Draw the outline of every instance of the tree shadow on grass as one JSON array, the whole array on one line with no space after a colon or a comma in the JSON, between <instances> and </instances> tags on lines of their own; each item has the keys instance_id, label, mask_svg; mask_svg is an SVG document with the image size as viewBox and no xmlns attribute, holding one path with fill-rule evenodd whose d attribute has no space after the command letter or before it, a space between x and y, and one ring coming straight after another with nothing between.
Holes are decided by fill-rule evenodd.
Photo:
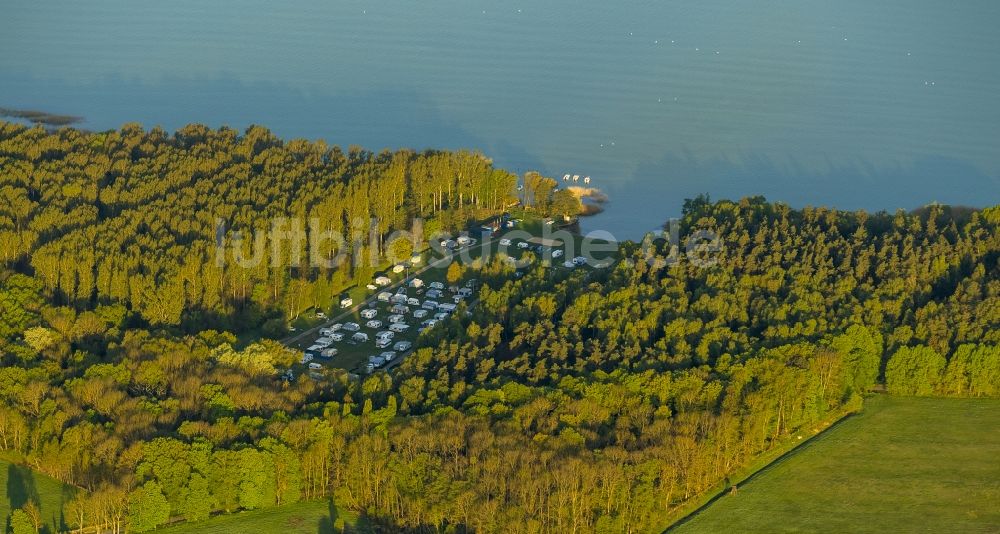
<instances>
[{"instance_id":1,"label":"tree shadow on grass","mask_svg":"<svg viewBox=\"0 0 1000 534\"><path fill-rule=\"evenodd\" d=\"M20 508L30 501L40 504L40 500L35 481L34 475L30 469L26 467L13 464L8 464L6 491L11 510Z\"/></svg>"}]
</instances>

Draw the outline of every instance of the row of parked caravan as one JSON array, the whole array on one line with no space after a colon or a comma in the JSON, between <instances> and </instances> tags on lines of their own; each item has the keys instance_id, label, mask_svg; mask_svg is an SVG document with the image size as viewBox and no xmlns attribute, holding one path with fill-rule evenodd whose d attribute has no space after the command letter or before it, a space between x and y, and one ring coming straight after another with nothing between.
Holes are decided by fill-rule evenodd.
<instances>
[{"instance_id":1,"label":"row of parked caravan","mask_svg":"<svg viewBox=\"0 0 1000 534\"><path fill-rule=\"evenodd\" d=\"M410 350L412 343L408 341L398 341L392 346L392 350L385 351L377 355L371 355L368 360L367 367L368 374L374 372L374 370L382 367L394 360L397 356Z\"/></svg>"},{"instance_id":2,"label":"row of parked caravan","mask_svg":"<svg viewBox=\"0 0 1000 534\"><path fill-rule=\"evenodd\" d=\"M456 250L468 246L473 246L478 243L478 239L465 235L461 235L453 239L444 239L440 240L439 244L443 249L450 250Z\"/></svg>"},{"instance_id":3,"label":"row of parked caravan","mask_svg":"<svg viewBox=\"0 0 1000 534\"><path fill-rule=\"evenodd\" d=\"M436 299L441 299L445 297L445 286L440 282L432 282L424 295L426 300L422 302L419 298L408 296L406 288L402 287L398 288L395 294L388 291L380 292L376 297L379 302L385 302L395 304L402 304L432 310L439 307L452 308L457 307L457 304L471 296L473 291L470 283L464 287L452 286L447 290L452 293L452 304L439 304ZM408 287L420 289L423 285L419 279L414 279Z\"/></svg>"}]
</instances>

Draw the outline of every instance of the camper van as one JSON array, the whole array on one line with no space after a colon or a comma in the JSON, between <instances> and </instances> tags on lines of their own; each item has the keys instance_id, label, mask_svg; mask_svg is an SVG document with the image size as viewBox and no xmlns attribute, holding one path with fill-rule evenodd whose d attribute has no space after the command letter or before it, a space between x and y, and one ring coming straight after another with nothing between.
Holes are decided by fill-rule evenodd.
<instances>
[{"instance_id":1,"label":"camper van","mask_svg":"<svg viewBox=\"0 0 1000 534\"><path fill-rule=\"evenodd\" d=\"M344 324L343 329L347 331L354 332L356 332L360 330L360 325L357 323L353 322L349 322Z\"/></svg>"},{"instance_id":2,"label":"camper van","mask_svg":"<svg viewBox=\"0 0 1000 534\"><path fill-rule=\"evenodd\" d=\"M445 286L444 285L443 283L439 282L433 282L428 286L432 289L439 290L443 290Z\"/></svg>"},{"instance_id":3,"label":"camper van","mask_svg":"<svg viewBox=\"0 0 1000 534\"><path fill-rule=\"evenodd\" d=\"M352 341L359 343L367 342L369 338L367 333L360 332L356 332L352 337Z\"/></svg>"},{"instance_id":4,"label":"camper van","mask_svg":"<svg viewBox=\"0 0 1000 534\"><path fill-rule=\"evenodd\" d=\"M321 337L330 337L334 333L342 328L342 324L338 323L327 327L321 328L319 332Z\"/></svg>"},{"instance_id":5,"label":"camper van","mask_svg":"<svg viewBox=\"0 0 1000 534\"><path fill-rule=\"evenodd\" d=\"M367 327L373 329L377 329L382 327L383 323L381 320L374 319L369 321L366 324Z\"/></svg>"},{"instance_id":6,"label":"camper van","mask_svg":"<svg viewBox=\"0 0 1000 534\"><path fill-rule=\"evenodd\" d=\"M413 312L413 317L417 319L421 319L427 316L429 312L427 311L429 310L422 309L418 309Z\"/></svg>"},{"instance_id":7,"label":"camper van","mask_svg":"<svg viewBox=\"0 0 1000 534\"><path fill-rule=\"evenodd\" d=\"M330 335L330 337L333 341L338 342L343 340L345 336L346 335L342 332L334 332L334 333Z\"/></svg>"},{"instance_id":8,"label":"camper van","mask_svg":"<svg viewBox=\"0 0 1000 534\"><path fill-rule=\"evenodd\" d=\"M380 292L377 296L378 301L383 302L389 302L392 296L391 292L384 291Z\"/></svg>"},{"instance_id":9,"label":"camper van","mask_svg":"<svg viewBox=\"0 0 1000 534\"><path fill-rule=\"evenodd\" d=\"M308 364L309 369L312 370L318 370L322 369L322 365L318 363L313 362Z\"/></svg>"},{"instance_id":10,"label":"camper van","mask_svg":"<svg viewBox=\"0 0 1000 534\"><path fill-rule=\"evenodd\" d=\"M320 337L314 341L314 345L323 347L327 347L333 344L333 339L329 337Z\"/></svg>"},{"instance_id":11,"label":"camper van","mask_svg":"<svg viewBox=\"0 0 1000 534\"><path fill-rule=\"evenodd\" d=\"M395 315L390 315L388 318L389 323L399 323L403 321L404 321L405 317L401 314L393 314Z\"/></svg>"},{"instance_id":12,"label":"camper van","mask_svg":"<svg viewBox=\"0 0 1000 534\"><path fill-rule=\"evenodd\" d=\"M340 307L343 308L348 308L352 306L353 304L353 299L349 297L346 297L340 300Z\"/></svg>"},{"instance_id":13,"label":"camper van","mask_svg":"<svg viewBox=\"0 0 1000 534\"><path fill-rule=\"evenodd\" d=\"M383 275L381 276L376 277L374 281L376 285L381 286L387 286L391 284L391 279L388 277Z\"/></svg>"},{"instance_id":14,"label":"camper van","mask_svg":"<svg viewBox=\"0 0 1000 534\"><path fill-rule=\"evenodd\" d=\"M398 341L393 345L393 349L398 352L404 352L408 350L412 347L412 343L404 340L405 341Z\"/></svg>"},{"instance_id":15,"label":"camper van","mask_svg":"<svg viewBox=\"0 0 1000 534\"><path fill-rule=\"evenodd\" d=\"M360 316L365 319L372 319L377 316L377 310L375 309L365 309L360 312Z\"/></svg>"},{"instance_id":16,"label":"camper van","mask_svg":"<svg viewBox=\"0 0 1000 534\"><path fill-rule=\"evenodd\" d=\"M437 309L438 305L439 304L435 301L431 300L427 300L422 303L422 308L429 310L433 310Z\"/></svg>"},{"instance_id":17,"label":"camper van","mask_svg":"<svg viewBox=\"0 0 1000 534\"><path fill-rule=\"evenodd\" d=\"M405 323L401 322L396 322L398 323L393 323L389 325L389 330L396 333L402 333L406 331L409 327L409 325Z\"/></svg>"},{"instance_id":18,"label":"camper van","mask_svg":"<svg viewBox=\"0 0 1000 534\"><path fill-rule=\"evenodd\" d=\"M321 357L329 359L337 355L339 350L335 348L326 348L321 351L320 354Z\"/></svg>"}]
</instances>

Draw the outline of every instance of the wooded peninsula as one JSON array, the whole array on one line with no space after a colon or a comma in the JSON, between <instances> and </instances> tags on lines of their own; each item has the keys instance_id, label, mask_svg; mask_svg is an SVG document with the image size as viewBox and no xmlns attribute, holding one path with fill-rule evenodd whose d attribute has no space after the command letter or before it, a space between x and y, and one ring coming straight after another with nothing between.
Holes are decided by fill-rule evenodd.
<instances>
[{"instance_id":1,"label":"wooded peninsula","mask_svg":"<svg viewBox=\"0 0 1000 534\"><path fill-rule=\"evenodd\" d=\"M546 218L574 217L582 210L579 197L536 172L519 178L474 151L371 151L297 139L285 141L258 125L243 131L192 125L172 133L128 123L116 131L53 130L0 121L0 431L2 456L74 487L59 513L61 530L145 532L170 523L210 521L212 516L326 498L386 532L649 532L667 526L667 518L766 453L862 407L868 395L1000 398L1000 206L970 210L937 205L893 213L791 207L756 197L712 202L706 195L684 201L681 234L711 229L725 244L713 266L661 261L671 255L668 242L622 242L615 263L606 269L557 269L540 261L522 272L498 257L467 266L463 276L479 281L478 302L419 336L415 352L393 370L359 377L331 368L319 379L302 374L288 381L280 374L300 356L280 343L291 321L307 310L329 310L339 293L371 281L378 267L354 260L331 269L293 261L247 268L215 262L220 219L226 229L259 227L277 217L317 219L330 231L361 236L350 244L352 258L391 255L385 237L420 220L423 238L498 216L514 206ZM37 515L37 502L13 511L10 525L26 525ZM378 228L355 232L354 222L375 220Z\"/></svg>"}]
</instances>

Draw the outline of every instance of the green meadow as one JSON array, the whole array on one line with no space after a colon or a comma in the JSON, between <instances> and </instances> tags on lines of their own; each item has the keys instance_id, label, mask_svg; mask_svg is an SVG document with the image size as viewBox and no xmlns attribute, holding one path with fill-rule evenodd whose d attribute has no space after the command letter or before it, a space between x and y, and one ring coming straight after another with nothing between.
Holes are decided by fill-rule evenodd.
<instances>
[{"instance_id":1,"label":"green meadow","mask_svg":"<svg viewBox=\"0 0 1000 534\"><path fill-rule=\"evenodd\" d=\"M24 466L0 460L0 488L3 492L3 497L0 501L0 508L5 528L13 510L22 507L29 501L34 501L39 507L44 525L42 531L52 533L62 531L61 526L62 503L72 498L73 488Z\"/></svg>"},{"instance_id":2,"label":"green meadow","mask_svg":"<svg viewBox=\"0 0 1000 534\"><path fill-rule=\"evenodd\" d=\"M1000 532L1000 400L968 399L895 398L880 396L867 400L864 411L845 420L747 479L734 494L725 494L670 530L682 534L732 532L869 532L882 534L894 532Z\"/></svg>"}]
</instances>

